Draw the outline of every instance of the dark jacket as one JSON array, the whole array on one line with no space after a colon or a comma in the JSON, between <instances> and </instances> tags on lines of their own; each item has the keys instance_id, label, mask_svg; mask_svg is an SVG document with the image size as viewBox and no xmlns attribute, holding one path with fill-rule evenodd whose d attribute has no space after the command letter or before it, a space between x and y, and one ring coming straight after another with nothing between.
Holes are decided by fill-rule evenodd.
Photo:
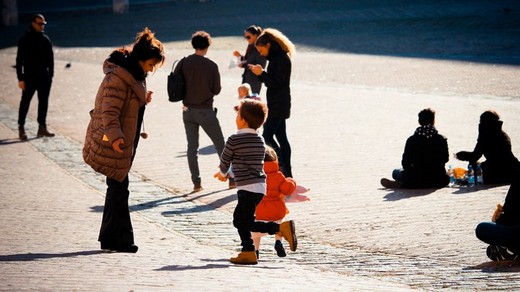
<instances>
[{"instance_id":1,"label":"dark jacket","mask_svg":"<svg viewBox=\"0 0 520 292\"><path fill-rule=\"evenodd\" d=\"M449 154L447 140L444 136L438 134L436 130L432 127L434 130L432 134L424 135L419 130L423 127L419 127L413 135L407 139L402 159L402 165L404 170L402 186L408 188L442 188L449 184L449 177L446 172L445 163L449 161Z\"/></svg>"},{"instance_id":2,"label":"dark jacket","mask_svg":"<svg viewBox=\"0 0 520 292\"><path fill-rule=\"evenodd\" d=\"M188 107L197 108L213 108L214 96L219 94L221 90L221 80L218 65L210 59L196 54L192 54L184 59L182 65L182 69L186 90L186 95L183 100L183 104ZM174 71L177 72L181 70L181 66L176 66Z\"/></svg>"},{"instance_id":3,"label":"dark jacket","mask_svg":"<svg viewBox=\"0 0 520 292\"><path fill-rule=\"evenodd\" d=\"M512 152L512 145L509 137L502 129L502 121L499 121L492 125L479 125L479 136L475 148L473 152L463 151L457 153L457 158L464 161L468 161L471 163L475 163L484 155L486 159L481 165L484 184L508 184L515 180L514 174L520 170L520 163Z\"/></svg>"},{"instance_id":4,"label":"dark jacket","mask_svg":"<svg viewBox=\"0 0 520 292\"><path fill-rule=\"evenodd\" d=\"M520 177L517 172L516 177L514 181L511 185L507 193L502 209L502 213L495 223L509 226L513 226L520 225Z\"/></svg>"},{"instance_id":5,"label":"dark jacket","mask_svg":"<svg viewBox=\"0 0 520 292\"><path fill-rule=\"evenodd\" d=\"M267 92L266 94L268 110L269 110L268 116L270 117L286 119L290 117L291 100L290 85L290 81L292 65L291 60L287 53L283 51L277 43L273 42L268 54L267 59L269 62L267 69L259 76L261 81L264 83L267 88Z\"/></svg>"},{"instance_id":6,"label":"dark jacket","mask_svg":"<svg viewBox=\"0 0 520 292\"><path fill-rule=\"evenodd\" d=\"M52 79L54 72L54 62L52 44L49 37L43 33L37 32L31 26L20 40L19 39L16 60L16 67L17 77L19 81L35 81L42 80L42 78Z\"/></svg>"},{"instance_id":7,"label":"dark jacket","mask_svg":"<svg viewBox=\"0 0 520 292\"><path fill-rule=\"evenodd\" d=\"M114 53L103 63L103 71L105 76L99 88L95 102L95 107L90 113L91 119L87 128L83 151L83 157L85 162L98 172L118 181L123 181L131 167L138 140L139 125L144 114L144 108L146 101L146 85L143 72L136 61L127 56L123 58L118 53ZM125 143L121 146L122 154L115 151L112 147L112 143L119 138L123 138Z\"/></svg>"},{"instance_id":8,"label":"dark jacket","mask_svg":"<svg viewBox=\"0 0 520 292\"><path fill-rule=\"evenodd\" d=\"M252 93L259 94L261 89L262 82L258 76L253 73L248 67L249 64L254 65L261 65L264 69L267 62L266 58L260 55L260 54L254 45L248 45L245 56L244 56L242 61L246 62L243 64L244 72L242 76L242 83L248 83L251 87Z\"/></svg>"}]
</instances>

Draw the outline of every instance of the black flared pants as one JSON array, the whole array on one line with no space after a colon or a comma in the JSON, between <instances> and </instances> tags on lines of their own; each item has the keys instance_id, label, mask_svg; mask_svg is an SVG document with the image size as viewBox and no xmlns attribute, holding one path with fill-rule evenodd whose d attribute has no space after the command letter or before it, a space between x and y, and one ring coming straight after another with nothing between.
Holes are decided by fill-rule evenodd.
<instances>
[{"instance_id":1,"label":"black flared pants","mask_svg":"<svg viewBox=\"0 0 520 292\"><path fill-rule=\"evenodd\" d=\"M107 177L106 181L107 185L107 189L103 213L103 217L98 240L104 245L111 246L126 246L134 243L133 231L128 203L129 196L129 192L128 188L129 184L128 176L126 176L124 180L121 182Z\"/></svg>"}]
</instances>

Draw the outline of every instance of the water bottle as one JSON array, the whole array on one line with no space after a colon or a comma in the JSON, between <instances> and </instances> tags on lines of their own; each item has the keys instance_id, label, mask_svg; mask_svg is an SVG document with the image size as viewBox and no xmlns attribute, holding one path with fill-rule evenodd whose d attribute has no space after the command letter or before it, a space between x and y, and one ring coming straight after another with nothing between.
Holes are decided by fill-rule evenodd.
<instances>
[{"instance_id":1,"label":"water bottle","mask_svg":"<svg viewBox=\"0 0 520 292\"><path fill-rule=\"evenodd\" d=\"M452 166L453 165L449 165L448 170L449 179L450 179L449 183L449 187L453 187L455 183L454 172Z\"/></svg>"},{"instance_id":2,"label":"water bottle","mask_svg":"<svg viewBox=\"0 0 520 292\"><path fill-rule=\"evenodd\" d=\"M468 165L467 177L468 187L473 187L475 184L475 177L473 169L471 164Z\"/></svg>"},{"instance_id":3,"label":"water bottle","mask_svg":"<svg viewBox=\"0 0 520 292\"><path fill-rule=\"evenodd\" d=\"M481 185L483 184L483 172L480 164L477 164L476 173L475 172L476 176L476 184Z\"/></svg>"}]
</instances>

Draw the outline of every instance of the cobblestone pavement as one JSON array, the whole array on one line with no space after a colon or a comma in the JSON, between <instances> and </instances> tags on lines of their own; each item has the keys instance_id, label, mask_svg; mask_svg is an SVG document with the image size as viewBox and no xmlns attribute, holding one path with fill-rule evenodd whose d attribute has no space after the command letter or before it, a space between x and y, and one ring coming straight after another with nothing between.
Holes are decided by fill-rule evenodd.
<instances>
[{"instance_id":1,"label":"cobblestone pavement","mask_svg":"<svg viewBox=\"0 0 520 292\"><path fill-rule=\"evenodd\" d=\"M518 28L518 11L506 1L491 4L483 1L473 5L436 6L419 2L408 9L387 5L371 6L370 0L364 7L323 7L319 10L294 9L294 14L272 13L249 18L244 16L226 17L223 13L202 17L210 23L206 30L218 32L208 56L216 60L222 73L223 91L216 99L220 120L226 137L234 131L233 105L240 76L239 70L227 68L233 48L244 48L245 42L240 37L240 30L252 22L278 27L296 42L299 53L294 59L292 116L287 123L293 150L295 180L312 189L310 202L290 205L289 217L297 221L300 249L282 262L276 262L276 268L299 267L305 276L317 271L324 274L311 287L318 287L331 277L338 276L328 287L359 289L364 283L374 290L392 290L406 287L430 290L444 288L470 290L519 290L518 265L514 263L492 264L485 257L485 246L474 237L474 227L481 221L488 220L496 203L503 201L508 186L495 186L490 188L393 191L381 189L378 180L399 165L405 140L416 127L417 113L426 106L437 110L437 129L448 138L450 152L471 149L476 141L478 118L483 111L491 108L497 110L504 121L504 130L511 136L514 154L520 153L519 83L518 52L508 45L515 40L504 37ZM164 68L149 77L148 87L155 92L154 102L147 108L146 129L151 137L140 144L131 179L131 206L143 229L136 228L136 241L144 248L175 239L166 251L143 252L143 256L164 259L165 253L174 257L183 254L199 263L198 270L208 272L205 280L223 284L212 268L205 270L191 244L201 249L205 259L224 258L239 245L230 221L235 199L234 192L212 178L218 162L208 137L201 135L200 160L204 191L192 194L185 154L185 140L179 105L166 102L165 82L172 60L190 52L186 40L170 37L181 31L187 38L198 22L173 18L168 24L157 23L157 37L166 36L169 61ZM101 63L112 47L84 47L74 38L58 32L58 42L71 44L56 48L56 70L48 125L59 134L55 139L35 139L28 143L0 145L2 157L10 156L13 169L18 169L11 156L19 156L32 147L44 155L35 159L43 170L51 165L61 170L59 180L78 180L91 192L104 193L103 180L82 163L80 150L89 111L101 78ZM14 61L15 49L7 47L0 52L2 136L15 137L18 94L14 72L10 67ZM474 46L464 42L452 45L439 37L451 29L461 41L473 27L475 35L488 30L487 38L481 37ZM4 260L14 272L28 267L11 260L14 254L34 250L22 242L15 245L23 249L9 248L2 252ZM359 42L341 49L330 46L336 30L340 33L351 32ZM73 224L87 233L81 240L93 245L97 226ZM16 193L26 195L31 192L16 176L9 176ZM267 268L274 264L270 242L267 238L261 253L267 255ZM61 24L81 22L93 17L80 15L73 19L61 19ZM405 38L405 31L413 21L412 29L422 37ZM56 192L47 181L38 193ZM124 264L134 265L144 260L124 257ZM158 276L148 272L152 279L142 282L143 287L149 287ZM85 210L85 215L97 222L99 215ZM64 30L79 29L71 35L83 33L77 26L69 25ZM399 42L389 41L386 32L399 37ZM233 273L220 268L217 274L226 277ZM505 13L501 20L483 15ZM175 14L172 10L164 9L156 15ZM234 10L224 4L218 4L231 15ZM466 166L452 159L449 163L455 166ZM27 129L34 132L36 128L33 120ZM62 69L68 61L73 63L70 69ZM100 274L100 283L111 279ZM29 117L35 121L34 104ZM127 30L139 30L133 22ZM178 4L187 9L197 4ZM106 262L103 256L95 255L96 260ZM100 15L100 23L110 18ZM53 195L70 193L65 189ZM72 253L71 258L85 258Z\"/></svg>"}]
</instances>

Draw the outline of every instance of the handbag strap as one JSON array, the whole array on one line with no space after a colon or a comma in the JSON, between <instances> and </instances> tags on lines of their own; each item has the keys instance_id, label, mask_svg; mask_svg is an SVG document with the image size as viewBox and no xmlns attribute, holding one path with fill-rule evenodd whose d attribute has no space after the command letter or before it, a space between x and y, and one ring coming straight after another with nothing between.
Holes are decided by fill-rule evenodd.
<instances>
[{"instance_id":1,"label":"handbag strap","mask_svg":"<svg viewBox=\"0 0 520 292\"><path fill-rule=\"evenodd\" d=\"M183 57L183 58L179 60L175 60L172 66L171 72L173 72L175 68L175 66L178 62L181 67L181 71L182 73L182 68L183 60L187 57Z\"/></svg>"}]
</instances>

